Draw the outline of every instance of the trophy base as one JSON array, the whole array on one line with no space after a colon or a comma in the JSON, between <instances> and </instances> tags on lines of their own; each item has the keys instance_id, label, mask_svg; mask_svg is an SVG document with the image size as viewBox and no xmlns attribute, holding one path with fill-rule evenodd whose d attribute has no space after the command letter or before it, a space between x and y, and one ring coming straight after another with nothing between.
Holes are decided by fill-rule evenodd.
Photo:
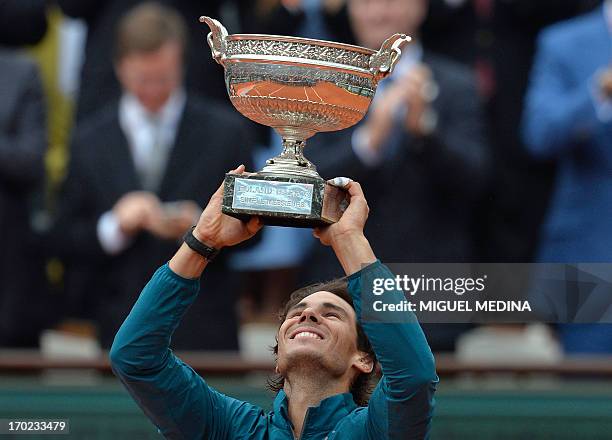
<instances>
[{"instance_id":1,"label":"trophy base","mask_svg":"<svg viewBox=\"0 0 612 440\"><path fill-rule=\"evenodd\" d=\"M233 217L246 221L253 216L259 216L266 225L312 228L329 225L338 221L348 204L346 191L329 184L320 177L314 177L278 175L255 173L243 173L242 175L226 174L224 182L224 192L222 208L222 212Z\"/></svg>"}]
</instances>

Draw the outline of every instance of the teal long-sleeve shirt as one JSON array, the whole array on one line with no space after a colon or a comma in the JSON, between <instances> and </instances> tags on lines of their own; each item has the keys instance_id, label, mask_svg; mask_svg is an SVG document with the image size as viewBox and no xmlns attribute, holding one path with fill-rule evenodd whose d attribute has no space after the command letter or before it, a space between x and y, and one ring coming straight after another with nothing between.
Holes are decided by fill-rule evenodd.
<instances>
[{"instance_id":1,"label":"teal long-sleeve shirt","mask_svg":"<svg viewBox=\"0 0 612 440\"><path fill-rule=\"evenodd\" d=\"M227 396L210 387L194 370L174 355L169 347L171 336L184 314L199 292L199 280L185 279L172 272L167 264L159 269L146 286L116 336L110 354L113 370L138 404L167 439L212 439L294 440L294 436L288 416L288 398L282 390L275 398L272 411L267 412L256 406ZM425 439L429 437L437 379L433 356L415 315L407 312L390 324L383 314L371 313L373 302L399 303L405 298L402 291L390 291L379 297L372 294L373 279L393 278L393 274L378 261L348 277L348 287L353 299L356 313L377 355L383 374L366 407L357 407L350 393L335 395L321 401L319 405L308 409L300 440L344 440Z\"/></svg>"}]
</instances>

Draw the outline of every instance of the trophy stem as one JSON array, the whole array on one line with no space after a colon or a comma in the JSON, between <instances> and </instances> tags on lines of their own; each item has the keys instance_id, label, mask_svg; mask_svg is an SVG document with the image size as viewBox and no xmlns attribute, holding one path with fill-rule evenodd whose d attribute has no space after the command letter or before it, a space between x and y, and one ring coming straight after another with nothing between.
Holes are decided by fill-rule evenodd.
<instances>
[{"instance_id":1,"label":"trophy stem","mask_svg":"<svg viewBox=\"0 0 612 440\"><path fill-rule=\"evenodd\" d=\"M262 169L261 173L269 174L288 175L292 175L306 177L312 177L321 179L316 170L316 166L304 156L304 148L306 144L306 140L293 137L283 137L283 151L277 156L266 161L266 166Z\"/></svg>"}]
</instances>

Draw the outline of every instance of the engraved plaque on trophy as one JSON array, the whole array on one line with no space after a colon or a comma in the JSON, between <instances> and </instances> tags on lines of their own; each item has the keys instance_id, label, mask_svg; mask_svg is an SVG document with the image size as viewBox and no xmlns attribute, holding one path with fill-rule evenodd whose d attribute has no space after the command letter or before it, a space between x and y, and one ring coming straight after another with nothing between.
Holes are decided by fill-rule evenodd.
<instances>
[{"instance_id":1,"label":"engraved plaque on trophy","mask_svg":"<svg viewBox=\"0 0 612 440\"><path fill-rule=\"evenodd\" d=\"M239 112L251 120L273 128L283 139L283 150L279 155L268 160L265 167L258 172L239 175L227 174L224 183L224 197L222 211L226 214L245 220L254 215L261 217L265 224L302 227L322 226L338 221L347 204L346 191L327 183L316 171L316 167L304 155L305 141L317 133L340 130L353 126L365 116L380 81L391 73L401 54L401 46L411 39L403 34L396 34L385 41L379 51L351 45L303 38L253 34L230 34L218 21L208 17L199 18L211 28L207 40L211 48L213 58L224 67L226 85L230 101Z\"/></svg>"}]
</instances>

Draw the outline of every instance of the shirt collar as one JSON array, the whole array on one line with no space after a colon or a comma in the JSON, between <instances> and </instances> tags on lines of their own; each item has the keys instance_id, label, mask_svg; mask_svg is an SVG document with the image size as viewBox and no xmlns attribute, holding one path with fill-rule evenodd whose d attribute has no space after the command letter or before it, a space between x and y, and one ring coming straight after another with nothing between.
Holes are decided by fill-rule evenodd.
<instances>
[{"instance_id":1,"label":"shirt collar","mask_svg":"<svg viewBox=\"0 0 612 440\"><path fill-rule=\"evenodd\" d=\"M604 17L608 26L608 28L612 34L612 0L606 0L604 3L603 7L604 11Z\"/></svg>"},{"instance_id":2,"label":"shirt collar","mask_svg":"<svg viewBox=\"0 0 612 440\"><path fill-rule=\"evenodd\" d=\"M147 122L154 118L158 118L160 124L165 127L175 129L177 126L183 111L186 101L186 93L183 88L179 88L171 95L167 101L157 113L152 113L145 109L135 96L126 92L122 96L119 105L120 120L124 121L131 126Z\"/></svg>"},{"instance_id":3,"label":"shirt collar","mask_svg":"<svg viewBox=\"0 0 612 440\"><path fill-rule=\"evenodd\" d=\"M308 424L303 426L303 435L307 432L327 432L333 429L342 419L353 411L358 407L354 401L351 393L344 393L331 396L322 400L318 406L308 408L307 419ZM273 403L274 420L276 424L288 430L292 430L292 425L288 415L288 398L282 389L277 395Z\"/></svg>"}]
</instances>

